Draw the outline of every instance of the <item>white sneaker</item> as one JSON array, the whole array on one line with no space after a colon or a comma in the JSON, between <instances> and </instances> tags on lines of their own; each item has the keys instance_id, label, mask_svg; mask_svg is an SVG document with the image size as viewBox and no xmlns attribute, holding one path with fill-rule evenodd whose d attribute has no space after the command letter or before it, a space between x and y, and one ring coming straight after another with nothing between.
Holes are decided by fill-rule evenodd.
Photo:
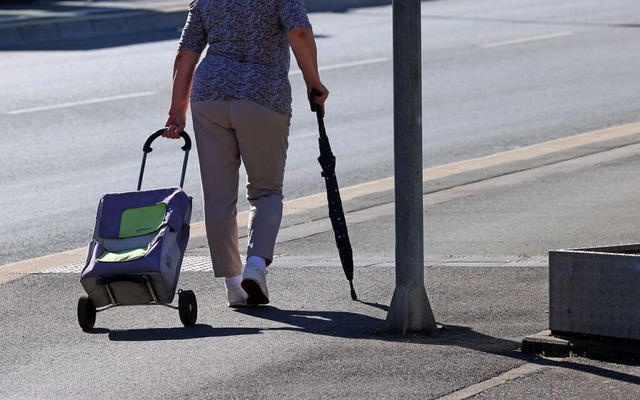
<instances>
[{"instance_id":1,"label":"white sneaker","mask_svg":"<svg viewBox=\"0 0 640 400\"><path fill-rule=\"evenodd\" d=\"M239 307L247 305L247 300L249 296L241 286L229 289L226 289L227 296L228 300L228 307Z\"/></svg>"},{"instance_id":2,"label":"white sneaker","mask_svg":"<svg viewBox=\"0 0 640 400\"><path fill-rule=\"evenodd\" d=\"M267 285L266 282L266 272L263 272L258 265L249 262L244 269L243 278L241 285L244 290L248 295L246 302L248 305L269 304Z\"/></svg>"}]
</instances>

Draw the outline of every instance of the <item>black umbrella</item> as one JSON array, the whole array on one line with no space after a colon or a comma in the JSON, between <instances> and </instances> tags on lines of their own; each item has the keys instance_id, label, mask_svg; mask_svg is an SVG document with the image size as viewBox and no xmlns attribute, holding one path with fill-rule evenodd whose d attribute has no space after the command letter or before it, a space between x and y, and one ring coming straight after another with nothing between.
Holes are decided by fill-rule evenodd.
<instances>
[{"instance_id":1,"label":"black umbrella","mask_svg":"<svg viewBox=\"0 0 640 400\"><path fill-rule=\"evenodd\" d=\"M322 106L316 104L315 99L318 93L313 89L309 96L311 111L316 112L319 129L319 143L320 155L318 159L322 169L322 175L325 180L329 210L329 215L334 233L336 243L343 268L350 285L352 299L357 301L357 296L353 286L353 275L354 269L352 248L350 242L337 180L335 173L335 169L336 159L332 152L325 128L323 118L323 111Z\"/></svg>"}]
</instances>

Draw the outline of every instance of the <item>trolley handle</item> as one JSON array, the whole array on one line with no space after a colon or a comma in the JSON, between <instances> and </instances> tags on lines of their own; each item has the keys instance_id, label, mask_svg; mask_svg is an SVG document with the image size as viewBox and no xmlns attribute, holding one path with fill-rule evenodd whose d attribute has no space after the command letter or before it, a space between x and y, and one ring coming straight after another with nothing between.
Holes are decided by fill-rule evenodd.
<instances>
[{"instance_id":1,"label":"trolley handle","mask_svg":"<svg viewBox=\"0 0 640 400\"><path fill-rule=\"evenodd\" d=\"M150 136L146 141L143 147L143 150L146 154L154 150L151 147L152 142L156 139L161 136L166 132L168 128L164 128L160 129L152 134ZM181 149L184 151L190 151L192 143L189 135L185 131L181 131L180 135L184 140L185 144Z\"/></svg>"},{"instance_id":2,"label":"trolley handle","mask_svg":"<svg viewBox=\"0 0 640 400\"><path fill-rule=\"evenodd\" d=\"M168 128L162 128L150 135L146 141L143 147L143 155L138 182L137 189L138 191L141 190L142 183L146 162L147 154L153 151L151 145L153 141L164 134ZM186 170L188 159L188 155L192 145L191 139L189 135L184 131L179 134L184 140L185 144L180 148L185 152L184 157L181 175L180 183L180 187L183 187L186 174Z\"/></svg>"}]
</instances>

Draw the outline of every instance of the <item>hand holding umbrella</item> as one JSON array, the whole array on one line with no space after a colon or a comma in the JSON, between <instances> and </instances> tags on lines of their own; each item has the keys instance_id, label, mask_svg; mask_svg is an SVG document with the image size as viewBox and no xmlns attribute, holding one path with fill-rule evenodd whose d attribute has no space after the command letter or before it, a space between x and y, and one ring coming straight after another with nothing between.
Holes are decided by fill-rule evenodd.
<instances>
[{"instance_id":1,"label":"hand holding umbrella","mask_svg":"<svg viewBox=\"0 0 640 400\"><path fill-rule=\"evenodd\" d=\"M349 237L337 180L335 173L335 169L336 159L332 152L325 128L323 118L323 114L322 106L318 105L315 100L317 92L313 89L309 96L311 111L316 112L319 129L319 143L320 155L318 159L322 169L322 175L325 180L329 210L329 216L331 221L342 266L351 288L351 296L353 300L357 300L357 296L353 286L353 274L354 270L353 255Z\"/></svg>"}]
</instances>

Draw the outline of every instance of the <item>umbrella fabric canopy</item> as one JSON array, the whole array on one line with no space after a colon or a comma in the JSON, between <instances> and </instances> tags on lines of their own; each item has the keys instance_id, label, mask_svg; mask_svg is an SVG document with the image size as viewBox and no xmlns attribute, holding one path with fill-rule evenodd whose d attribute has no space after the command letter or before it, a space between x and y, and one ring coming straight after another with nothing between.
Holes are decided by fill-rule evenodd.
<instances>
[{"instance_id":1,"label":"umbrella fabric canopy","mask_svg":"<svg viewBox=\"0 0 640 400\"><path fill-rule=\"evenodd\" d=\"M335 171L336 159L332 152L324 124L322 107L314 102L317 94L315 91L311 91L309 99L312 111L316 112L319 129L319 143L320 155L318 159L322 169L322 175L325 181L329 211L329 216L331 221L342 266L351 288L351 296L353 300L357 300L357 296L353 286L353 274L354 270L352 249L348 234L348 231L336 176Z\"/></svg>"}]
</instances>

